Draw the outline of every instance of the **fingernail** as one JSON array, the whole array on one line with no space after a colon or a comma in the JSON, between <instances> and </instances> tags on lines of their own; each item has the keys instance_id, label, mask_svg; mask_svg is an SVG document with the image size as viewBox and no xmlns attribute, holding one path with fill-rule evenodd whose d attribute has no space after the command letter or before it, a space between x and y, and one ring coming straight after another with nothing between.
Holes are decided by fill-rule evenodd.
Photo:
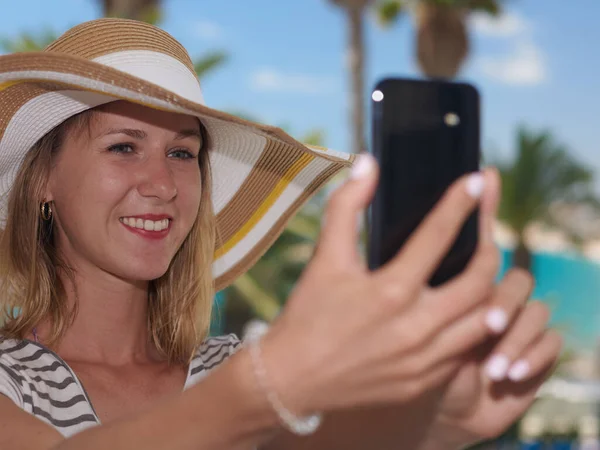
<instances>
[{"instance_id":1,"label":"fingernail","mask_svg":"<svg viewBox=\"0 0 600 450\"><path fill-rule=\"evenodd\" d=\"M487 314L485 320L487 325L490 330L496 333L500 333L505 330L508 322L507 315L503 309L497 307L490 310Z\"/></svg>"},{"instance_id":2,"label":"fingernail","mask_svg":"<svg viewBox=\"0 0 600 450\"><path fill-rule=\"evenodd\" d=\"M374 164L373 157L368 154L364 153L357 156L351 171L350 178L353 179L360 179L366 177L373 170Z\"/></svg>"},{"instance_id":3,"label":"fingernail","mask_svg":"<svg viewBox=\"0 0 600 450\"><path fill-rule=\"evenodd\" d=\"M484 176L480 173L471 174L467 180L466 187L468 194L475 198L479 198L483 192L484 184Z\"/></svg>"},{"instance_id":4,"label":"fingernail","mask_svg":"<svg viewBox=\"0 0 600 450\"><path fill-rule=\"evenodd\" d=\"M486 368L486 372L489 378L495 381L499 381L505 378L507 372L510 364L509 360L506 356L502 355L494 355L487 364Z\"/></svg>"},{"instance_id":5,"label":"fingernail","mask_svg":"<svg viewBox=\"0 0 600 450\"><path fill-rule=\"evenodd\" d=\"M520 360L513 364L508 373L508 377L513 381L520 381L524 379L529 373L530 369L529 363L525 360Z\"/></svg>"}]
</instances>

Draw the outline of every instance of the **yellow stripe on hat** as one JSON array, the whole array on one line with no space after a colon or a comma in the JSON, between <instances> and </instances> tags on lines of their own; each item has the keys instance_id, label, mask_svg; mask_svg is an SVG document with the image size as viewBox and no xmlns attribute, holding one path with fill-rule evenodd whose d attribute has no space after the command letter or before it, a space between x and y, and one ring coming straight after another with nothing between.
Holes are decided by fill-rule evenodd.
<instances>
[{"instance_id":1,"label":"yellow stripe on hat","mask_svg":"<svg viewBox=\"0 0 600 450\"><path fill-rule=\"evenodd\" d=\"M307 167L315 158L315 156L307 153L305 153L292 165L255 212L241 228L225 243L215 251L214 258L216 259L224 255L239 243L256 225L273 205L285 189L299 173Z\"/></svg>"},{"instance_id":2,"label":"yellow stripe on hat","mask_svg":"<svg viewBox=\"0 0 600 450\"><path fill-rule=\"evenodd\" d=\"M14 81L9 81L1 83L0 84L0 91L7 89L12 86L24 82L23 80L12 80Z\"/></svg>"}]
</instances>

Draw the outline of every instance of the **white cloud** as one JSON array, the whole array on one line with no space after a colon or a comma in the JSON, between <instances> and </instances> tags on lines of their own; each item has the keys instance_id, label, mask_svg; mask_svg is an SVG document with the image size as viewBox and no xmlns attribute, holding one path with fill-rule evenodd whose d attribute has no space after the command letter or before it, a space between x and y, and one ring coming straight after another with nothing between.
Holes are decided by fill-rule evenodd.
<instances>
[{"instance_id":1,"label":"white cloud","mask_svg":"<svg viewBox=\"0 0 600 450\"><path fill-rule=\"evenodd\" d=\"M192 30L194 35L203 39L210 40L216 40L222 37L224 33L222 27L216 23L204 20L194 23Z\"/></svg>"},{"instance_id":2,"label":"white cloud","mask_svg":"<svg viewBox=\"0 0 600 450\"><path fill-rule=\"evenodd\" d=\"M290 73L284 73L275 69L269 68L265 68L256 71L251 75L250 82L252 88L261 91L286 92L313 94L326 93L336 86L334 78L306 74Z\"/></svg>"},{"instance_id":3,"label":"white cloud","mask_svg":"<svg viewBox=\"0 0 600 450\"><path fill-rule=\"evenodd\" d=\"M475 13L470 16L470 25L479 35L494 37L505 37L505 38L518 36L531 31L532 27L531 23L521 16L513 12L507 12L496 18L484 13Z\"/></svg>"},{"instance_id":4,"label":"white cloud","mask_svg":"<svg viewBox=\"0 0 600 450\"><path fill-rule=\"evenodd\" d=\"M525 85L529 86L540 84L548 78L548 70L544 53L535 42L533 37L534 31L534 26L530 20L513 11L506 11L499 17L495 18L482 13L476 13L470 16L470 25L477 35L498 40L507 44L509 49L509 53L496 55L483 55L475 60L475 67L485 76L495 81L510 85L521 86Z\"/></svg>"},{"instance_id":5,"label":"white cloud","mask_svg":"<svg viewBox=\"0 0 600 450\"><path fill-rule=\"evenodd\" d=\"M527 41L521 41L516 44L513 53L504 56L486 57L481 57L478 62L479 68L483 74L499 82L514 85L536 85L545 81L548 75L545 59L542 51L533 42Z\"/></svg>"}]
</instances>

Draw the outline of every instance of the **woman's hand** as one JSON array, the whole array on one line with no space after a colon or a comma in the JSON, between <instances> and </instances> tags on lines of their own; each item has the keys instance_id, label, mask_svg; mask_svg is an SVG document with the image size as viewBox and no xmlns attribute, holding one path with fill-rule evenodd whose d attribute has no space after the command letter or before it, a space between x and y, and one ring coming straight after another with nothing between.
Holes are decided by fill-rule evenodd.
<instances>
[{"instance_id":1,"label":"woman's hand","mask_svg":"<svg viewBox=\"0 0 600 450\"><path fill-rule=\"evenodd\" d=\"M491 332L485 321L489 310L485 305L493 291L500 256L492 240L492 226L498 200L499 180L495 170L463 177L451 187L394 259L374 273L367 269L357 250L359 216L371 200L377 181L376 165L371 157L363 156L348 182L333 194L327 209L322 235L313 259L307 268L283 312L263 341L263 353L270 382L286 406L298 414L408 401L448 381L462 362L459 357L486 340ZM479 245L469 265L463 273L442 286L431 288L426 283L454 242L464 222L480 202L481 224Z\"/></svg>"},{"instance_id":2,"label":"woman's hand","mask_svg":"<svg viewBox=\"0 0 600 450\"><path fill-rule=\"evenodd\" d=\"M547 306L537 301L526 303L534 283L527 272L520 270L511 270L496 289L492 302L498 308L494 315L500 337L480 347L477 352L471 352L453 378L445 387L435 423L430 434L432 443L424 448L437 449L463 448L478 441L497 437L523 414L533 402L535 394L557 361L562 345L562 338L558 333L546 328L550 314Z\"/></svg>"}]
</instances>

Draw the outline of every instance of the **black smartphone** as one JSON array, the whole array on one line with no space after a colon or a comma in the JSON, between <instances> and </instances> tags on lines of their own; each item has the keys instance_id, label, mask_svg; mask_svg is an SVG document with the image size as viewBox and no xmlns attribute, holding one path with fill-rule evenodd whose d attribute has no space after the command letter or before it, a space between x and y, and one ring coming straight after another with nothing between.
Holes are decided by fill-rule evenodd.
<instances>
[{"instance_id":1,"label":"black smartphone","mask_svg":"<svg viewBox=\"0 0 600 450\"><path fill-rule=\"evenodd\" d=\"M440 199L451 183L464 174L480 170L480 116L479 95L476 88L470 84L446 81L394 78L381 80L372 92L372 153L380 165L380 180L368 214L368 265L373 270L385 264L395 255L431 209ZM460 273L465 267L475 251L478 238L478 210L467 219L456 241L429 282L431 286L442 284Z\"/></svg>"}]
</instances>

